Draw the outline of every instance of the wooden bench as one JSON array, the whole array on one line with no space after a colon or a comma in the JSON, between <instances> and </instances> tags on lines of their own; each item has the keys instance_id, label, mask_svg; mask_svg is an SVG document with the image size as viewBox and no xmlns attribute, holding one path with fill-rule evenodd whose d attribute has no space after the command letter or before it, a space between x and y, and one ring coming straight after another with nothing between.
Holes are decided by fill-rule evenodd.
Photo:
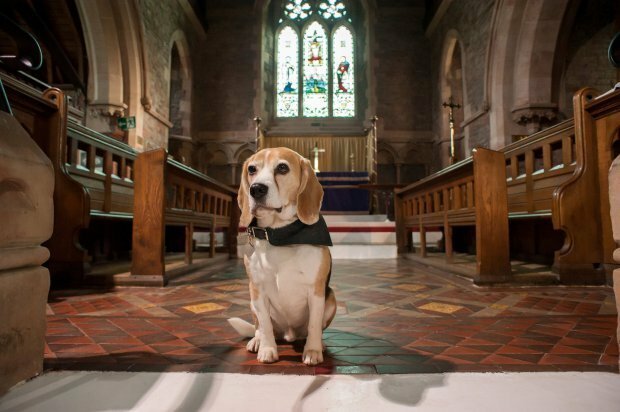
<instances>
[{"instance_id":1,"label":"wooden bench","mask_svg":"<svg viewBox=\"0 0 620 412\"><path fill-rule=\"evenodd\" d=\"M412 250L410 230L419 230L421 243L419 253L422 257L426 257L426 230L430 227L442 227L444 231L446 256L448 263L453 259L452 230L454 226L476 226L476 270L474 278L475 283L487 283L504 282L511 279L508 238L508 223L504 158L501 153L486 149L475 149L471 158L464 160L401 189L397 189L395 207L398 249L401 254Z\"/></svg>"},{"instance_id":2,"label":"wooden bench","mask_svg":"<svg viewBox=\"0 0 620 412\"><path fill-rule=\"evenodd\" d=\"M193 234L195 229L207 229L211 232L210 256L215 255L215 233L217 228L225 228L229 255L236 256L236 239L239 217L235 190L169 158L165 149L157 149L139 154L135 166L135 188L132 267L130 276L123 280L123 284L146 285L165 285L168 280L164 262L166 225L185 226L185 264L189 265L193 264Z\"/></svg>"},{"instance_id":3,"label":"wooden bench","mask_svg":"<svg viewBox=\"0 0 620 412\"><path fill-rule=\"evenodd\" d=\"M609 277L614 266L613 259L614 244L609 222L609 197L602 188L607 187L607 172L614 157L620 153L620 90L598 99L596 90L585 88L575 93L573 101L575 117L507 146L500 151L504 157L511 254L516 257L536 257L542 246L562 284L603 284ZM433 186L425 196L424 203L412 212L408 210L415 206L402 201L399 206L406 208L402 213L410 218L408 224L412 224L411 217L415 216L427 225L444 227L447 257L452 257L450 223L441 223L441 217L436 213L435 204L442 205L442 198L434 184L441 181L447 188L462 183L464 177L458 175L455 170L464 167L461 162L404 189L400 193L421 183ZM406 241L408 234L401 230L399 244L402 252L407 251ZM419 225L422 241L421 250L425 254L424 227ZM419 214L420 207L433 211ZM476 242L478 248L480 240L477 229ZM471 225L471 215L466 220ZM505 220L501 216L500 225Z\"/></svg>"},{"instance_id":4,"label":"wooden bench","mask_svg":"<svg viewBox=\"0 0 620 412\"><path fill-rule=\"evenodd\" d=\"M601 200L601 186L598 180L599 169L598 164L601 151L597 147L595 126L586 110L586 106L598 94L592 89L582 89L575 94L573 101L575 117L512 144L502 149L506 159L508 203L509 216L511 223L511 244L530 242L531 252L535 253L537 236L532 230L549 220L554 230L563 232L553 258L553 271L559 274L561 283L604 283L605 277L602 241ZM552 242L554 235L547 231L541 242ZM520 226L529 224L531 228L519 236ZM611 163L610 158L606 163L608 168Z\"/></svg>"},{"instance_id":5,"label":"wooden bench","mask_svg":"<svg viewBox=\"0 0 620 412\"><path fill-rule=\"evenodd\" d=\"M597 158L600 199L598 206L600 211L602 234L601 241L602 263L607 279L607 283L611 284L614 270L620 270L617 245L613 235L612 224L610 217L610 199L609 190L614 187L616 191L620 191L619 186L610 186L609 177L611 165L620 155L620 89L610 93L606 93L588 101L585 105L584 120L595 128L595 139ZM616 249L616 258L614 261L614 249Z\"/></svg>"}]
</instances>

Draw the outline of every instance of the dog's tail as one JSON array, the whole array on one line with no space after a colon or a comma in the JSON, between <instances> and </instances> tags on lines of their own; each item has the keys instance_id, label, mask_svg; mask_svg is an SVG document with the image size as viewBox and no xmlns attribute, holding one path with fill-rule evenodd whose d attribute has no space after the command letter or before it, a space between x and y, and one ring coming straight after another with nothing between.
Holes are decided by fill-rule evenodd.
<instances>
[{"instance_id":1,"label":"dog's tail","mask_svg":"<svg viewBox=\"0 0 620 412\"><path fill-rule=\"evenodd\" d=\"M244 320L239 318L228 318L228 322L241 336L246 337L254 337L256 330L255 326Z\"/></svg>"}]
</instances>

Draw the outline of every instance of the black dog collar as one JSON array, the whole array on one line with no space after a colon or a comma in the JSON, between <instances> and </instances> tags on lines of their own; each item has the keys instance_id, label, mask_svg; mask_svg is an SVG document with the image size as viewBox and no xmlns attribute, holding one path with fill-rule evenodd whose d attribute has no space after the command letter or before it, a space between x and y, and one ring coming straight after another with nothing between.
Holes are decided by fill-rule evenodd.
<instances>
[{"instance_id":1,"label":"black dog collar","mask_svg":"<svg viewBox=\"0 0 620 412\"><path fill-rule=\"evenodd\" d=\"M307 225L298 220L286 226L279 228L262 228L257 226L257 220L255 217L246 230L250 239L254 238L268 241L272 246L284 246L302 244L322 246L332 246L331 238L325 221L322 215L319 215L319 219L315 224Z\"/></svg>"}]
</instances>

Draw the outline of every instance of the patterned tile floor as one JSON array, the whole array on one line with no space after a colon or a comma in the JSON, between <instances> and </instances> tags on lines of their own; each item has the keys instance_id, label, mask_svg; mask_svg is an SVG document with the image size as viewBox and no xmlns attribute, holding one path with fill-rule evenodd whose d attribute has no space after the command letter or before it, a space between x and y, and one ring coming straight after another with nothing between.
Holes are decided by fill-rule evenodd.
<instances>
[{"instance_id":1,"label":"patterned tile floor","mask_svg":"<svg viewBox=\"0 0 620 412\"><path fill-rule=\"evenodd\" d=\"M335 261L331 283L338 301L338 312L333 324L323 333L327 349L325 362L315 367L306 367L301 362L302 344L280 343L280 362L263 366L245 348L246 340L239 337L225 320L231 316L251 320L246 276L240 263L213 276L199 272L176 280L166 288L123 288L112 291L90 290L52 292L49 299L45 359L46 369L156 371L222 371L226 372L312 374L407 373L467 371L618 371L618 349L616 343L616 316L613 292L610 287L475 287L466 279L431 271L405 260Z\"/></svg>"}]
</instances>

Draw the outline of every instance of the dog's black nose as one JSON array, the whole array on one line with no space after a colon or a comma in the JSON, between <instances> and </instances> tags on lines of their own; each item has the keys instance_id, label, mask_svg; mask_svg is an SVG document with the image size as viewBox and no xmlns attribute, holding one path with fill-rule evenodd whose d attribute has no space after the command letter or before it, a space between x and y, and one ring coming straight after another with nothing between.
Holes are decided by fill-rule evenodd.
<instances>
[{"instance_id":1,"label":"dog's black nose","mask_svg":"<svg viewBox=\"0 0 620 412\"><path fill-rule=\"evenodd\" d=\"M268 192L268 188L265 184L256 183L251 185L250 189L250 193L252 197L258 200L259 199L263 198Z\"/></svg>"}]
</instances>

